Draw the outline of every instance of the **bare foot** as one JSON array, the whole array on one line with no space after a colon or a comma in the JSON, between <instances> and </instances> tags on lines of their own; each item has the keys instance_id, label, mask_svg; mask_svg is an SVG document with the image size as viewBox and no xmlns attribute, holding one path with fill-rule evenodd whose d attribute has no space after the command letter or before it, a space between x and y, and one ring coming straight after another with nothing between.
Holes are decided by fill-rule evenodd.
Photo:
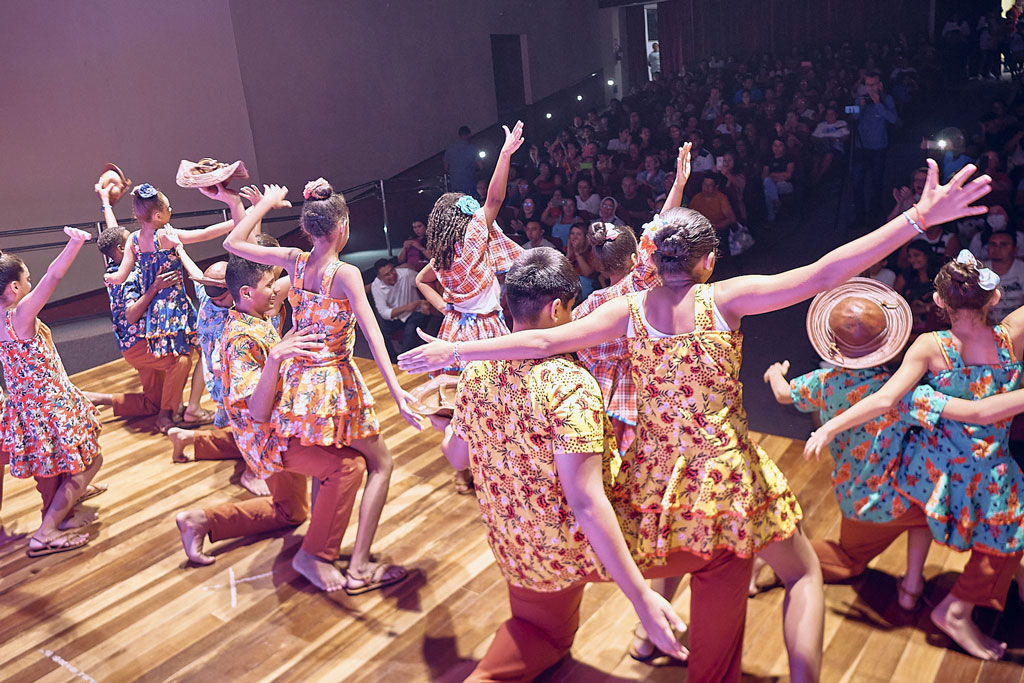
<instances>
[{"instance_id":1,"label":"bare foot","mask_svg":"<svg viewBox=\"0 0 1024 683\"><path fill-rule=\"evenodd\" d=\"M155 427L157 431L163 434L167 434L169 430L175 426L175 418L168 412L161 412L157 417L155 423Z\"/></svg>"},{"instance_id":2,"label":"bare foot","mask_svg":"<svg viewBox=\"0 0 1024 683\"><path fill-rule=\"evenodd\" d=\"M200 565L209 565L215 563L215 558L207 554L203 550L205 537L209 532L209 522L203 510L190 510L179 513L176 517L176 523L179 530L186 555L191 562Z\"/></svg>"},{"instance_id":3,"label":"bare foot","mask_svg":"<svg viewBox=\"0 0 1024 683\"><path fill-rule=\"evenodd\" d=\"M193 461L193 458L184 453L184 449L194 443L194 431L174 427L167 429L167 436L171 443L173 448L172 453L172 462L177 463L185 463Z\"/></svg>"},{"instance_id":4,"label":"bare foot","mask_svg":"<svg viewBox=\"0 0 1024 683\"><path fill-rule=\"evenodd\" d=\"M88 400L96 406L108 406L112 405L112 398L110 394L105 394L87 391L83 391L83 393Z\"/></svg>"},{"instance_id":5,"label":"bare foot","mask_svg":"<svg viewBox=\"0 0 1024 683\"><path fill-rule=\"evenodd\" d=\"M255 496L267 496L272 495L265 480L259 478L247 467L240 477L240 485Z\"/></svg>"},{"instance_id":6,"label":"bare foot","mask_svg":"<svg viewBox=\"0 0 1024 683\"><path fill-rule=\"evenodd\" d=\"M16 527L6 528L2 525L0 525L0 547L12 542L24 539L28 534L25 532L20 532L16 531Z\"/></svg>"},{"instance_id":7,"label":"bare foot","mask_svg":"<svg viewBox=\"0 0 1024 683\"><path fill-rule=\"evenodd\" d=\"M341 572L331 563L314 556L300 548L294 557L292 563L292 567L315 586L321 590L332 593L345 587L345 579Z\"/></svg>"},{"instance_id":8,"label":"bare foot","mask_svg":"<svg viewBox=\"0 0 1024 683\"><path fill-rule=\"evenodd\" d=\"M99 518L97 508L93 507L75 507L69 515L58 525L58 529L63 530L75 529L87 526L96 522Z\"/></svg>"},{"instance_id":9,"label":"bare foot","mask_svg":"<svg viewBox=\"0 0 1024 683\"><path fill-rule=\"evenodd\" d=\"M1006 643L998 641L982 633L972 619L973 605L947 595L945 599L931 611L931 619L934 624L972 656L985 660L996 660L1001 659L1007 647Z\"/></svg>"}]
</instances>

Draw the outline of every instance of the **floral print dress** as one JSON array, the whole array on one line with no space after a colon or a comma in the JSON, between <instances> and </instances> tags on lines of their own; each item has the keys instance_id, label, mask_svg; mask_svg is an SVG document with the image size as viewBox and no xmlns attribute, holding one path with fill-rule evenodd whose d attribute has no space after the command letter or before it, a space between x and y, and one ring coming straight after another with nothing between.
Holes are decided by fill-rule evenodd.
<instances>
[{"instance_id":1,"label":"floral print dress","mask_svg":"<svg viewBox=\"0 0 1024 683\"><path fill-rule=\"evenodd\" d=\"M3 421L0 427L0 449L9 453L11 474L17 478L42 477L79 473L87 468L100 453L99 441L100 425L96 408L69 379L53 343L50 331L46 325L37 321L35 335L29 339L18 339L13 323L13 309L5 313L4 324L11 341L0 342L0 358L9 395L3 410Z\"/></svg>"},{"instance_id":2,"label":"floral print dress","mask_svg":"<svg viewBox=\"0 0 1024 683\"><path fill-rule=\"evenodd\" d=\"M749 438L739 375L742 358L742 334L739 330L715 331L711 286L696 285L694 331L660 338L649 335L641 312L646 292L628 295L633 335L629 339L633 378L637 386L638 414L635 440L623 458L611 497L625 537L640 568L657 563L672 551L685 550L705 558L723 548L747 558L774 542L792 536L803 513L782 472L758 445Z\"/></svg>"},{"instance_id":3,"label":"floral print dress","mask_svg":"<svg viewBox=\"0 0 1024 683\"><path fill-rule=\"evenodd\" d=\"M329 295L336 272L343 262L337 261L325 269L319 291L306 291L304 277L310 254L305 252L298 257L294 270L289 298L293 311L294 327L324 335L324 348L313 358L297 358L287 361L283 370L283 385L281 399L275 411L275 420L281 438L298 437L303 445L344 446L355 440L378 435L380 430L374 410L374 400L353 360L356 318L347 299L334 299Z\"/></svg>"},{"instance_id":4,"label":"floral print dress","mask_svg":"<svg viewBox=\"0 0 1024 683\"><path fill-rule=\"evenodd\" d=\"M897 478L897 486L901 493L923 507L935 540L961 551L972 549L988 554L1013 555L1024 549L1024 511L1020 499L1024 486L1024 476L1007 449L1010 420L983 426L941 419L933 432L912 435L904 452ZM927 376L927 383L936 390L951 396L973 400L1020 388L1022 365L1014 357L1011 338L1004 327L997 325L992 330L1000 361L994 365L965 365L950 331L932 332L947 361L947 371Z\"/></svg>"},{"instance_id":5,"label":"floral print dress","mask_svg":"<svg viewBox=\"0 0 1024 683\"><path fill-rule=\"evenodd\" d=\"M187 277L176 249L159 249L159 230L154 237L155 251L143 252L138 243L138 232L132 233L130 247L134 252L136 260L135 268L139 270L141 291L145 292L161 273L178 270L181 274L182 283L160 290L149 305L143 321L144 333L151 353L158 357L169 355L189 355L198 344L197 335L197 314L183 284Z\"/></svg>"}]
</instances>

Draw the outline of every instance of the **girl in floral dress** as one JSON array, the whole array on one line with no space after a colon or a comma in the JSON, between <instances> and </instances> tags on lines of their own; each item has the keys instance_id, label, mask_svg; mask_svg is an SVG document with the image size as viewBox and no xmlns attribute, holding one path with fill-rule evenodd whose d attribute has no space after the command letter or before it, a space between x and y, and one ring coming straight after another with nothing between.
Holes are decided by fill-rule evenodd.
<instances>
[{"instance_id":1,"label":"girl in floral dress","mask_svg":"<svg viewBox=\"0 0 1024 683\"><path fill-rule=\"evenodd\" d=\"M84 242L92 237L86 231L65 227L69 242L34 290L25 263L14 254L0 252L0 305L3 311L3 326L0 330L0 357L9 394L0 427L0 449L9 455L11 474L19 478L35 477L46 482L39 490L49 489L52 493L43 494L45 507L40 526L30 539L27 555L35 557L81 548L89 541L89 534L60 528L76 503L86 495L91 482L101 466L102 458L98 441L100 426L96 409L69 380L46 325L37 320L37 316L69 268Z\"/></svg>"},{"instance_id":2,"label":"girl in floral dress","mask_svg":"<svg viewBox=\"0 0 1024 683\"><path fill-rule=\"evenodd\" d=\"M625 536L639 565L662 563L670 552L685 551L705 557L720 547L745 557L759 552L785 583L784 629L792 681L817 680L820 670L824 612L821 570L810 542L799 527L802 512L782 473L749 436L739 380L742 334L738 329L742 317L785 308L845 281L911 239L927 226L986 211L968 205L988 192L990 180L986 175L965 185L973 167L940 187L936 164L929 162L929 182L921 199L911 212L803 267L771 276L742 276L708 285L716 260L717 235L707 218L692 210L677 208L661 214L654 256L663 286L608 302L592 315L552 329L527 331L484 341L448 343L437 340L400 356L400 366L409 371L429 371L450 362L454 356L464 362L497 358L539 358L592 346L626 335L638 401L637 437L623 461L611 495Z\"/></svg>"},{"instance_id":3,"label":"girl in floral dress","mask_svg":"<svg viewBox=\"0 0 1024 683\"><path fill-rule=\"evenodd\" d=\"M314 243L311 253L287 247L264 247L250 241L251 232L271 209L289 206L286 187L267 185L263 195L225 240L225 248L235 256L285 269L290 274L289 300L293 308L293 327L325 335L324 349L313 359L294 359L284 366L282 393L273 420L281 438L298 438L302 444L341 448L348 446L360 452L366 460L367 478L360 506L358 527L346 580L346 591L355 593L396 582L407 574L403 567L370 562L370 548L387 494L393 463L375 415L373 398L352 358L357 322L369 343L373 356L404 418L417 429L423 428L418 417L406 407L412 397L400 387L364 288L359 269L338 259L349 237L349 213L343 196L321 177L305 185L301 227ZM246 189L246 195L258 196L258 191Z\"/></svg>"},{"instance_id":4,"label":"girl in floral dress","mask_svg":"<svg viewBox=\"0 0 1024 683\"><path fill-rule=\"evenodd\" d=\"M123 284L134 267L140 270L140 286L143 292L151 286L162 273L178 270L181 276L178 285L162 289L156 294L140 324L143 328L150 352L154 357L190 355L198 348L196 311L183 285L188 276L202 278L202 274L185 252L182 245L206 241L225 235L246 214L238 193L219 184L209 188L199 188L206 196L223 202L231 208L232 219L205 228L176 230L169 225L172 209L166 196L156 188L146 182L131 191L133 213L139 224L139 230L130 235L119 269L114 273L103 276L107 285ZM162 410L157 419L157 426L164 434L180 416L191 427L212 422L213 415L200 406L204 385L202 362L195 367L189 403L182 415L169 415L167 410ZM105 207L109 226L114 214Z\"/></svg>"},{"instance_id":5,"label":"girl in floral dress","mask_svg":"<svg viewBox=\"0 0 1024 683\"><path fill-rule=\"evenodd\" d=\"M1007 449L1010 419L990 425L973 425L942 418L932 432L912 435L904 451L894 480L896 490L925 511L934 540L953 549L972 552L967 567L951 591L931 612L932 622L974 656L984 659L1000 659L1007 646L983 633L972 620L975 605L1003 609L1009 585L1016 571L1018 582L1024 580L1020 565L1024 550L1024 507L1019 499L1024 489L1024 475ZM998 276L978 262L966 249L953 261L944 265L935 279L935 303L950 316L951 329L920 336L910 347L900 368L881 389L823 425L807 442L807 453L817 452L841 431L878 416L923 378L936 391L954 397L976 400L1020 388L1022 365L1016 354L1024 343L1024 309L1017 309L994 327L985 324L989 308L999 300Z\"/></svg>"}]
</instances>

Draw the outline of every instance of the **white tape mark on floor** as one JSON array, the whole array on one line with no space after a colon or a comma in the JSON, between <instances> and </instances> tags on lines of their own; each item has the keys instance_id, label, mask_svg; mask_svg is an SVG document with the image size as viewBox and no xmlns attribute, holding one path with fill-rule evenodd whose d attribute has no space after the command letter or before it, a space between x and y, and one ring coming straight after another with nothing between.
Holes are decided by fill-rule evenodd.
<instances>
[{"instance_id":1,"label":"white tape mark on floor","mask_svg":"<svg viewBox=\"0 0 1024 683\"><path fill-rule=\"evenodd\" d=\"M97 683L93 678L81 671L76 667L52 651L47 649L40 649L39 652L82 680L92 683Z\"/></svg>"},{"instance_id":2,"label":"white tape mark on floor","mask_svg":"<svg viewBox=\"0 0 1024 683\"><path fill-rule=\"evenodd\" d=\"M231 608L236 608L237 604L237 593L234 570L233 568L229 568L230 592L230 596Z\"/></svg>"},{"instance_id":3,"label":"white tape mark on floor","mask_svg":"<svg viewBox=\"0 0 1024 683\"><path fill-rule=\"evenodd\" d=\"M261 579L273 576L275 572L271 571L249 577L240 578L235 580L236 585L241 583L257 581ZM225 587L229 584L219 584L213 585L203 586L203 590L217 590Z\"/></svg>"}]
</instances>

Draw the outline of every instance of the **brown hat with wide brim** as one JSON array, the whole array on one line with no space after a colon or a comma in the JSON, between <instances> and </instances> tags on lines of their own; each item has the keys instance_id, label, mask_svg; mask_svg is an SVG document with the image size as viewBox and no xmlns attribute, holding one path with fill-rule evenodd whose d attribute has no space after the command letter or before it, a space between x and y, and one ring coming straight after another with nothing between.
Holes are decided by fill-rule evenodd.
<instances>
[{"instance_id":1,"label":"brown hat with wide brim","mask_svg":"<svg viewBox=\"0 0 1024 683\"><path fill-rule=\"evenodd\" d=\"M108 195L111 206L116 205L121 198L129 192L132 182L116 164L111 163L107 163L103 168L100 176L97 182L98 185L108 188Z\"/></svg>"},{"instance_id":2,"label":"brown hat with wide brim","mask_svg":"<svg viewBox=\"0 0 1024 683\"><path fill-rule=\"evenodd\" d=\"M851 369L861 369L881 365L895 358L905 346L911 333L912 315L909 303L893 289L881 282L868 278L856 277L837 287L819 294L812 300L806 319L807 333L813 347L822 359L835 365Z\"/></svg>"},{"instance_id":3,"label":"brown hat with wide brim","mask_svg":"<svg viewBox=\"0 0 1024 683\"><path fill-rule=\"evenodd\" d=\"M414 401L409 404L409 409L418 414L423 415L435 414L446 417L451 417L454 413L458 381L458 377L453 375L438 375L410 391Z\"/></svg>"},{"instance_id":4,"label":"brown hat with wide brim","mask_svg":"<svg viewBox=\"0 0 1024 683\"><path fill-rule=\"evenodd\" d=\"M213 186L219 183L225 183L233 178L248 179L249 175L244 163L239 161L229 164L209 158L204 158L196 162L181 160L176 176L176 185L185 188L196 188Z\"/></svg>"}]
</instances>

